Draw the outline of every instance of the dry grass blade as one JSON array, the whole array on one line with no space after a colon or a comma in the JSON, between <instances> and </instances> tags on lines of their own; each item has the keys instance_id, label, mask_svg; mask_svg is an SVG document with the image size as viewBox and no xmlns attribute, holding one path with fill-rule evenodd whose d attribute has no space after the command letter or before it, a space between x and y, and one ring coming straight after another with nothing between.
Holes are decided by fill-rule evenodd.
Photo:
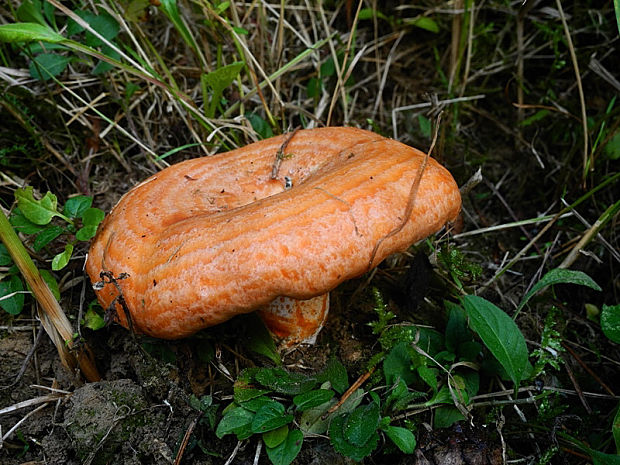
<instances>
[{"instance_id":1,"label":"dry grass blade","mask_svg":"<svg viewBox=\"0 0 620 465\"><path fill-rule=\"evenodd\" d=\"M586 106L582 82L577 58L573 44L570 32L565 15L562 8L561 0L556 0L556 5L559 12L563 27L574 70L579 96L583 134L583 156L582 181L585 186L585 180L587 173L591 166L593 160L588 160L588 128Z\"/></svg>"}]
</instances>

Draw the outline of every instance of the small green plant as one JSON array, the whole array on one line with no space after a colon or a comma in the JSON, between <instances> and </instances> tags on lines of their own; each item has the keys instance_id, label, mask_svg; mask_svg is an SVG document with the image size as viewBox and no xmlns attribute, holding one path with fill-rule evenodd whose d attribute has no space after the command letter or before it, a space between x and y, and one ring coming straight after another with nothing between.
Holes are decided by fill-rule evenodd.
<instances>
[{"instance_id":1,"label":"small green plant","mask_svg":"<svg viewBox=\"0 0 620 465\"><path fill-rule=\"evenodd\" d=\"M439 262L448 270L453 281L459 289L463 289L463 282L475 282L480 276L482 272L482 268L478 264L469 262L460 250L454 247L447 246L439 250L438 255Z\"/></svg>"},{"instance_id":2,"label":"small green plant","mask_svg":"<svg viewBox=\"0 0 620 465\"><path fill-rule=\"evenodd\" d=\"M81 195L68 199L63 208L59 208L56 196L49 191L39 199L35 199L33 187L28 187L15 190L15 197L17 204L9 220L15 231L29 237L30 245L35 253L40 253L61 236L66 238L63 251L52 257L51 266L52 271L59 271L67 265L77 243L89 241L95 234L98 226L105 216L102 210L91 207L93 198ZM15 315L20 313L24 304L25 287L16 266L12 266L12 260L5 246L0 243L0 266L8 267L7 272L0 276L0 306L9 313ZM50 271L42 269L38 271L58 301L60 295L57 282Z\"/></svg>"},{"instance_id":3,"label":"small green plant","mask_svg":"<svg viewBox=\"0 0 620 465\"><path fill-rule=\"evenodd\" d=\"M409 429L392 425L389 416L382 415L388 408L387 404L382 408L381 398L375 393L358 389L344 397L344 401L339 404L335 396L344 394L349 384L346 369L337 359L331 359L323 371L315 376L289 372L280 368L256 368L245 370L234 384L234 401L225 408L221 419L216 429L216 435L220 438L228 434L235 434L240 441L254 435L261 435L271 462L275 465L285 465L292 462L302 448L304 434L328 434L333 447L342 454L355 460L360 460L373 452L378 443L380 434L385 434L402 452L412 453L415 447L415 437ZM297 417L299 429L293 427L293 422ZM395 396L391 396L388 401L394 405Z\"/></svg>"},{"instance_id":4,"label":"small green plant","mask_svg":"<svg viewBox=\"0 0 620 465\"><path fill-rule=\"evenodd\" d=\"M560 369L560 364L563 359L559 356L565 351L561 344L562 340L561 334L556 328L560 310L556 307L552 307L545 319L544 327L542 332L540 348L533 351L532 355L536 360L534 367L533 377L546 373L547 367L550 367L556 370Z\"/></svg>"},{"instance_id":5,"label":"small green plant","mask_svg":"<svg viewBox=\"0 0 620 465\"><path fill-rule=\"evenodd\" d=\"M74 10L77 17L87 23L103 40L92 32L88 31L74 19L68 19L66 31L67 36L73 36L79 41L89 47L100 50L103 54L115 60L121 59L117 50L119 46L114 41L120 31L120 27L114 17L104 11L98 14L83 10ZM70 48L58 43L33 42L23 50L32 58L29 66L30 74L33 78L44 81L49 80L65 71L68 65L75 61L79 61L78 57L70 53ZM17 19L25 23L31 23L43 27L51 27L55 29L59 26L51 4L37 0L25 0L17 10ZM112 64L98 60L91 70L92 75L102 74L113 68Z\"/></svg>"}]
</instances>

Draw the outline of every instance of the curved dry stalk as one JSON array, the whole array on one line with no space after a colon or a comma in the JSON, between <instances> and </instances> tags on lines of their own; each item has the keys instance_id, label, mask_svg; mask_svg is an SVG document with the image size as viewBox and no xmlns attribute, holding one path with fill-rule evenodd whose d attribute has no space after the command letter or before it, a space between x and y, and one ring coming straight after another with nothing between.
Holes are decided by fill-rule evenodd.
<instances>
[{"instance_id":1,"label":"curved dry stalk","mask_svg":"<svg viewBox=\"0 0 620 465\"><path fill-rule=\"evenodd\" d=\"M378 241L375 245L370 258L368 266L368 270L372 269L372 266L378 250L382 243L387 239L399 233L403 229L411 215L414 207L418 189L424 172L429 158L435 147L438 136L441 118L441 113L439 113L437 117L432 140L428 152L426 153L410 189L409 198L400 224Z\"/></svg>"},{"instance_id":2,"label":"curved dry stalk","mask_svg":"<svg viewBox=\"0 0 620 465\"><path fill-rule=\"evenodd\" d=\"M40 272L33 262L24 246L10 224L4 212L0 212L0 238L5 245L13 261L20 271L38 303L38 311L41 322L57 349L62 363L73 375L76 369L81 371L87 381L97 381L101 378L96 367L90 350L86 344L75 344L74 339L74 332L72 326L49 287L42 277Z\"/></svg>"}]
</instances>

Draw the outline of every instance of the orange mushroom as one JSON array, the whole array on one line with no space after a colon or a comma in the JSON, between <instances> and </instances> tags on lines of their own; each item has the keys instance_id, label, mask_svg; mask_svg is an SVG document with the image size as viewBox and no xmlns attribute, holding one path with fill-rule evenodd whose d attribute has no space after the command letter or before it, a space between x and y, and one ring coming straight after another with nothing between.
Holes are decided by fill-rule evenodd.
<instances>
[{"instance_id":1,"label":"orange mushroom","mask_svg":"<svg viewBox=\"0 0 620 465\"><path fill-rule=\"evenodd\" d=\"M391 254L437 231L460 212L460 194L457 185L447 170L430 158L423 171L412 209L408 208L411 188L426 156L420 151L368 131L353 128L327 128L298 131L289 141L285 135L266 140L226 153L178 163L145 180L122 197L104 221L91 247L86 267L103 307L116 309L117 321L137 332L168 339L185 337L239 314L258 310L271 331L289 340L297 340L313 335L326 316L327 298L321 297L344 281L367 272L370 263L375 266ZM277 314L286 316L287 301L298 314L283 325ZM304 319L306 328L291 336L291 326ZM278 170L273 170L275 157L279 158ZM284 155L278 151L288 141ZM298 305L294 300L314 300Z\"/></svg>"}]
</instances>

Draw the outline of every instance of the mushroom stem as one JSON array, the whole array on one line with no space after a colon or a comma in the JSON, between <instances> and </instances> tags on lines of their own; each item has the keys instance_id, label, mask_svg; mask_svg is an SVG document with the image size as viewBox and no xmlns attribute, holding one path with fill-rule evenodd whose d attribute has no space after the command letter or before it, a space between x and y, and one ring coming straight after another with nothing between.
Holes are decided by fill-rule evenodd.
<instances>
[{"instance_id":1,"label":"mushroom stem","mask_svg":"<svg viewBox=\"0 0 620 465\"><path fill-rule=\"evenodd\" d=\"M306 300L298 300L282 296L275 299L263 308L257 310L258 315L273 335L280 339L280 347L287 348L301 343L314 344L317 336L326 320L329 309L329 294L328 293Z\"/></svg>"}]
</instances>

